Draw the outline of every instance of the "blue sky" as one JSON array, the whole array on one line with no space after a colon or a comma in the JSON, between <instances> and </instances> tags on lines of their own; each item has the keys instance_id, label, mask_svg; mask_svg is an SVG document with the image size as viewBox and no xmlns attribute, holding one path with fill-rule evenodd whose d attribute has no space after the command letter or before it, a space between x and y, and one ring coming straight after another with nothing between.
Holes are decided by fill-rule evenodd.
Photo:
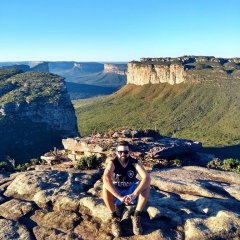
<instances>
[{"instance_id":1,"label":"blue sky","mask_svg":"<svg viewBox=\"0 0 240 240\"><path fill-rule=\"evenodd\" d=\"M106 0L1 0L0 9L0 61L48 60L53 61L59 60L88 61L126 61L137 60L141 57L175 57L185 55L211 55L219 57L240 57L240 0L234 0Z\"/></svg>"}]
</instances>

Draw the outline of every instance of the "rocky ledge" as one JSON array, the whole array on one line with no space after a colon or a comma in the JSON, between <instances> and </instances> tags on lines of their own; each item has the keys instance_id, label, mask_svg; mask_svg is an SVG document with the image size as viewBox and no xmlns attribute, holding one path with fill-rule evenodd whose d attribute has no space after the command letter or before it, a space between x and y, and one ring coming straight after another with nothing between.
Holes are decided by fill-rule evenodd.
<instances>
[{"instance_id":1,"label":"rocky ledge","mask_svg":"<svg viewBox=\"0 0 240 240\"><path fill-rule=\"evenodd\" d=\"M101 178L102 174L101 170L76 171L71 168L63 170L37 170L13 174L5 173L0 173L0 239L38 239L113 239L110 229L110 213L105 206L101 197L102 182ZM142 218L144 232L143 236L134 236L132 232L129 217L134 207L126 207L123 213L121 224L124 230L124 235L121 239L184 239L188 240L199 239L240 239L240 174L210 170L200 167L186 166L188 167L149 171L152 179L150 197Z\"/></svg>"},{"instance_id":2,"label":"rocky ledge","mask_svg":"<svg viewBox=\"0 0 240 240\"><path fill-rule=\"evenodd\" d=\"M74 109L67 91L65 83L63 78L53 74L36 72L20 73L15 69L0 69L0 135L5 137L0 139L0 158L4 159L7 155L14 159L19 163L22 161L27 161L33 157L37 157L56 146L60 146L62 137L74 137L78 136L77 121Z\"/></svg>"},{"instance_id":3,"label":"rocky ledge","mask_svg":"<svg viewBox=\"0 0 240 240\"><path fill-rule=\"evenodd\" d=\"M240 58L216 58L212 56L181 56L183 57L171 58L141 58L140 62L138 61L133 61L128 63L128 67L127 82L129 84L142 85L151 83L152 84L168 83L172 85L183 83L198 83L211 84L221 86L230 83L239 84L240 76Z\"/></svg>"}]
</instances>

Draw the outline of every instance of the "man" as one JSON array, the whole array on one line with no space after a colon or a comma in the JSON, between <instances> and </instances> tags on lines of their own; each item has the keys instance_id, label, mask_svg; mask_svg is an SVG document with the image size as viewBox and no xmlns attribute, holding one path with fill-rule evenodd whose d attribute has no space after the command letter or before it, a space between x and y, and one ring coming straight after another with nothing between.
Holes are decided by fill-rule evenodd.
<instances>
[{"instance_id":1,"label":"man","mask_svg":"<svg viewBox=\"0 0 240 240\"><path fill-rule=\"evenodd\" d=\"M125 141L123 141L118 144L116 154L118 156L108 163L103 175L103 199L106 205L112 214L112 234L116 237L121 237L120 219L116 212L116 206L121 205L126 205L137 204L134 214L131 218L132 218L133 228L133 233L136 235L141 235L143 231L140 220L141 213L148 199L150 190L150 176L146 171L143 166L138 160L131 157L129 143ZM139 182L135 175L139 174L142 180Z\"/></svg>"}]
</instances>

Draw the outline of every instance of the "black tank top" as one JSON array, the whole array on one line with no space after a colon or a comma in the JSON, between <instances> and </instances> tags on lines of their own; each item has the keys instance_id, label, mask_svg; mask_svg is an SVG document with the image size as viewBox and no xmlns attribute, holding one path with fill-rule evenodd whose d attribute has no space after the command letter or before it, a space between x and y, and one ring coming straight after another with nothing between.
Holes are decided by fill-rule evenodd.
<instances>
[{"instance_id":1,"label":"black tank top","mask_svg":"<svg viewBox=\"0 0 240 240\"><path fill-rule=\"evenodd\" d=\"M117 157L111 161L113 162L113 163L115 167L113 177L113 184L121 188L127 188L137 181L136 177L137 173L136 169L134 165L135 164L139 161L138 160L131 157L129 157L129 160L127 166L124 168L119 161Z\"/></svg>"}]
</instances>

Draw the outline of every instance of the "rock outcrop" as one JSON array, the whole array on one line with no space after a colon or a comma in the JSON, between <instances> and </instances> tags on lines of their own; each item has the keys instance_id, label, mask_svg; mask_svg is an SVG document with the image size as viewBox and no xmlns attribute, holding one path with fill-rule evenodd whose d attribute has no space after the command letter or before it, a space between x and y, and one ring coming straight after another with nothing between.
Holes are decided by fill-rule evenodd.
<instances>
[{"instance_id":1,"label":"rock outcrop","mask_svg":"<svg viewBox=\"0 0 240 240\"><path fill-rule=\"evenodd\" d=\"M54 74L33 72L35 73L27 73L15 74L10 77L5 77L1 80L0 87L0 131L1 135L6 137L0 139L0 151L2 155L8 155L18 160L20 155L23 159L35 152L36 156L45 152L56 146L60 146L62 138L66 136L78 136L77 121L74 109L70 100L63 78ZM35 145L36 151L33 151ZM25 156L21 154L25 152Z\"/></svg>"},{"instance_id":2,"label":"rock outcrop","mask_svg":"<svg viewBox=\"0 0 240 240\"><path fill-rule=\"evenodd\" d=\"M104 72L107 73L114 73L116 74L125 76L127 71L127 64L104 64Z\"/></svg>"},{"instance_id":3,"label":"rock outcrop","mask_svg":"<svg viewBox=\"0 0 240 240\"><path fill-rule=\"evenodd\" d=\"M95 155L104 159L110 159L114 154L117 145L120 139L126 141L131 142L135 157L140 157L145 163L149 163L150 159L153 161L150 165L159 164L159 159L170 159L183 158L193 156L196 162L200 163L202 161L206 163L206 157L197 156L196 154L202 150L202 144L200 143L185 139L179 139L162 136L159 135L159 133L153 131L148 134L142 131L130 130L125 129L125 130L113 132L112 136L93 135L91 137L79 138L71 138L63 139L62 142L64 149L62 155L68 156L74 163L81 159L84 156L88 156Z\"/></svg>"},{"instance_id":4,"label":"rock outcrop","mask_svg":"<svg viewBox=\"0 0 240 240\"><path fill-rule=\"evenodd\" d=\"M168 83L172 85L176 84L185 83L212 83L218 85L224 84L227 81L240 81L240 58L234 58L230 59L224 58L206 57L184 56L177 58L143 58L139 61L141 62L133 61L128 64L127 84L131 84L142 85L150 83L155 84L164 83Z\"/></svg>"},{"instance_id":5,"label":"rock outcrop","mask_svg":"<svg viewBox=\"0 0 240 240\"><path fill-rule=\"evenodd\" d=\"M109 240L113 239L109 222L111 214L104 204L101 195L102 188L101 171L94 170L80 171L68 169L63 171L55 170L39 170L14 174L13 175L0 173L0 189L3 189L4 202L0 204L0 239L38 239L90 239ZM188 167L149 171L153 182L149 200L143 212L142 221L144 232L142 236L134 236L131 227L130 215L134 210L134 206L127 206L123 209L121 224L124 230L122 239L132 240L137 239L168 239L185 240L199 239L203 240L214 239L238 239L240 235L240 179L239 174L206 169L206 168L188 166ZM2 187L7 181L9 186Z\"/></svg>"}]
</instances>

